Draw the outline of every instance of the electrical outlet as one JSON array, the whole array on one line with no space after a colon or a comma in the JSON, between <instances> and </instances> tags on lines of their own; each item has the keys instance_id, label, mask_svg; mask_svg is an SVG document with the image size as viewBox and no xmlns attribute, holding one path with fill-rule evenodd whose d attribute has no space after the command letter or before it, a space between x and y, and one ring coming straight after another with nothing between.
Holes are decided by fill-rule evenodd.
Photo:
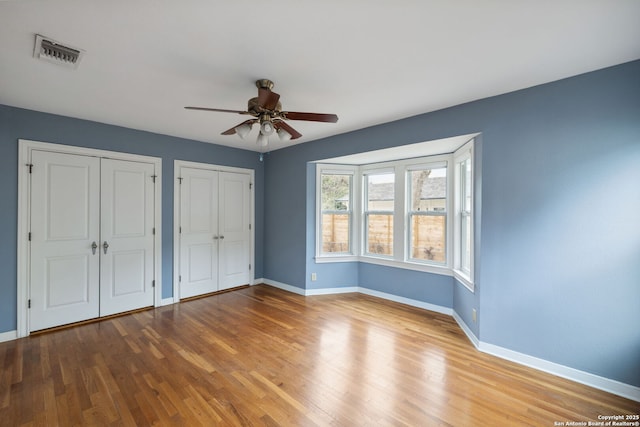
<instances>
[{"instance_id":1,"label":"electrical outlet","mask_svg":"<svg viewBox=\"0 0 640 427\"><path fill-rule=\"evenodd\" d=\"M472 310L472 319L475 324L477 321L477 312L475 308L473 309Z\"/></svg>"},{"instance_id":2,"label":"electrical outlet","mask_svg":"<svg viewBox=\"0 0 640 427\"><path fill-rule=\"evenodd\" d=\"M317 279L317 273L311 273L311 279L312 281L316 281Z\"/></svg>"}]
</instances>

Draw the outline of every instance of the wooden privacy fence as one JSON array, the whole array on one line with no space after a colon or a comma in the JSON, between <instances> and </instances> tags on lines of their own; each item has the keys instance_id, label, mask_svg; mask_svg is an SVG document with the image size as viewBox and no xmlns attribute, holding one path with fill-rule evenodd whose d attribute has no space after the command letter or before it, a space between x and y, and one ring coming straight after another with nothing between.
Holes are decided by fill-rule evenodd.
<instances>
[{"instance_id":1,"label":"wooden privacy fence","mask_svg":"<svg viewBox=\"0 0 640 427\"><path fill-rule=\"evenodd\" d=\"M412 236L410 244L410 257L414 259L435 261L444 263L446 259L446 223L445 216L414 215L411 222ZM350 252L349 241L349 215L343 214L322 214L322 251L328 253L341 253ZM368 253L372 253L384 255L391 255L393 246L393 218L389 215L369 215L369 224Z\"/></svg>"}]
</instances>

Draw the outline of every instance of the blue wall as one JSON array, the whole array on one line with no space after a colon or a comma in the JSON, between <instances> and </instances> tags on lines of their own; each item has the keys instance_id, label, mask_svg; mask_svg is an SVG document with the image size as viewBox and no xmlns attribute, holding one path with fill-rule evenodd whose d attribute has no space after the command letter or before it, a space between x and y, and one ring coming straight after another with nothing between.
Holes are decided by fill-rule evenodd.
<instances>
[{"instance_id":1,"label":"blue wall","mask_svg":"<svg viewBox=\"0 0 640 427\"><path fill-rule=\"evenodd\" d=\"M640 223L640 60L610 68L543 85L272 152L265 171L265 184L269 202L265 205L265 277L301 288L357 286L453 308L481 341L640 387ZM449 277L357 263L316 265L313 259L315 245L314 188L306 162L476 132L482 133L479 163L482 170L475 183L481 188L480 215L477 230L476 289L474 294ZM319 271L318 282L309 283L310 272ZM471 308L478 309L478 324L471 321Z\"/></svg>"},{"instance_id":2,"label":"blue wall","mask_svg":"<svg viewBox=\"0 0 640 427\"><path fill-rule=\"evenodd\" d=\"M0 106L0 198L0 266L4 274L0 286L0 332L16 329L16 306L17 140L21 138L155 156L163 158L163 297L172 295L173 159L181 159L249 168L256 170L256 275L301 288L331 288L357 285L454 309L481 341L640 387L640 241L640 60L575 77L273 152L261 164L255 153L70 118ZM477 229L476 290L473 294L450 277L358 263L316 264L313 259L315 243L314 188L308 162L337 156L472 133L481 132L481 149L475 153L482 170L476 182L481 192ZM472 324L469 311L478 309L478 323ZM310 282L311 271L318 272L318 282Z\"/></svg>"},{"instance_id":3,"label":"blue wall","mask_svg":"<svg viewBox=\"0 0 640 427\"><path fill-rule=\"evenodd\" d=\"M0 332L16 330L17 271L16 240L17 213L18 139L28 139L32 140L153 156L162 158L162 292L163 298L171 297L173 290L173 163L175 159L246 168L255 170L255 200L256 222L255 227L256 249L255 278L263 277L263 238L264 222L262 214L264 210L264 164L259 161L257 153L125 128L0 105L0 198L3 202L0 206L0 268L3 277L0 283Z\"/></svg>"}]
</instances>

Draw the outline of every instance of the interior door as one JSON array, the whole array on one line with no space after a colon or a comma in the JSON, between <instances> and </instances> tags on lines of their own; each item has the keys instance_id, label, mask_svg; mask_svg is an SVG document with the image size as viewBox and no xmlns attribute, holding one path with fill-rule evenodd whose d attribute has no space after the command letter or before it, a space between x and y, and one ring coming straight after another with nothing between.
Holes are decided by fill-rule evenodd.
<instances>
[{"instance_id":1,"label":"interior door","mask_svg":"<svg viewBox=\"0 0 640 427\"><path fill-rule=\"evenodd\" d=\"M99 249L100 257L100 315L104 316L145 307L152 306L154 302L153 286L154 214L153 164L109 159L101 159L101 241Z\"/></svg>"},{"instance_id":2,"label":"interior door","mask_svg":"<svg viewBox=\"0 0 640 427\"><path fill-rule=\"evenodd\" d=\"M220 172L220 183L219 187L220 197L219 230L220 228L219 245L220 254L219 261L219 289L221 290L248 284L250 280L250 180L249 174Z\"/></svg>"},{"instance_id":3,"label":"interior door","mask_svg":"<svg viewBox=\"0 0 640 427\"><path fill-rule=\"evenodd\" d=\"M217 291L218 287L218 174L214 171L192 168L181 168L182 181L180 187L180 298L185 298Z\"/></svg>"},{"instance_id":4,"label":"interior door","mask_svg":"<svg viewBox=\"0 0 640 427\"><path fill-rule=\"evenodd\" d=\"M40 151L32 152L31 203L30 327L32 331L93 318L99 317L99 257L97 246L99 241L100 177L100 158Z\"/></svg>"}]
</instances>

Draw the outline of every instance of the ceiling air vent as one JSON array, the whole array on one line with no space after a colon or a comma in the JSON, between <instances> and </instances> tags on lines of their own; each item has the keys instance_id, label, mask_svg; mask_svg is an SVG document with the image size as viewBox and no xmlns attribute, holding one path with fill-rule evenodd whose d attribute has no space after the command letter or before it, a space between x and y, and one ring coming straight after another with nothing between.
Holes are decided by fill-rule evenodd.
<instances>
[{"instance_id":1,"label":"ceiling air vent","mask_svg":"<svg viewBox=\"0 0 640 427\"><path fill-rule=\"evenodd\" d=\"M36 35L34 51L34 57L56 64L70 68L77 68L78 64L84 53L83 50L68 46L66 46L52 39L40 35Z\"/></svg>"}]
</instances>

